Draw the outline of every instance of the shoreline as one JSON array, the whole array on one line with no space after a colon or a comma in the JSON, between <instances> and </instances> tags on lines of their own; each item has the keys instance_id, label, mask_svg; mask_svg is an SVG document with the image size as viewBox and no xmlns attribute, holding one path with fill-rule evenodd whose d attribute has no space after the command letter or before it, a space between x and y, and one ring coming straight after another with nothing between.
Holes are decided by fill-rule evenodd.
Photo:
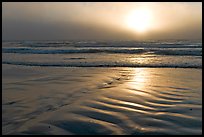
<instances>
[{"instance_id":1,"label":"shoreline","mask_svg":"<svg viewBox=\"0 0 204 137\"><path fill-rule=\"evenodd\" d=\"M3 120L2 126L3 134L81 134L89 135L94 134L125 134L129 135L136 134L141 134L145 135L152 134L202 134L202 69L162 68L127 68L123 67L105 68L78 68L40 67L32 67L8 65L3 64L2 77L3 82L2 97L2 112Z\"/></svg>"},{"instance_id":2,"label":"shoreline","mask_svg":"<svg viewBox=\"0 0 204 137\"><path fill-rule=\"evenodd\" d=\"M87 65L83 66L84 65L73 65L59 64L53 65L55 64L40 64L24 63L25 64L20 63L16 63L2 62L2 64L6 65L23 66L38 67L51 67L66 68L70 68L68 67L73 68L187 68L192 69L190 68L195 69L202 69L202 65L201 67L197 66L194 67L190 66L192 67L184 66L173 66L175 67L171 66L152 66L150 65L151 66L146 65L148 66L143 65L145 66L128 65L120 66L122 65L116 66L118 65L113 66L115 65L89 65L91 66Z\"/></svg>"}]
</instances>

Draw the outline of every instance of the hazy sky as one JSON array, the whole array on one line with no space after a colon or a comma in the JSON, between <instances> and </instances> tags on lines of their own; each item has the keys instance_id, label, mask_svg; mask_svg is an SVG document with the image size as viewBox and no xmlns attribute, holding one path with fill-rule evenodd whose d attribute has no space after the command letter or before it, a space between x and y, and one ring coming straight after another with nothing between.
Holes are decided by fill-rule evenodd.
<instances>
[{"instance_id":1,"label":"hazy sky","mask_svg":"<svg viewBox=\"0 0 204 137\"><path fill-rule=\"evenodd\" d=\"M130 2L125 3L121 2L112 2L114 3L98 2L93 3L85 2L43 2L20 2L16 3L10 2L4 2L2 6L2 40L58 40L85 39L95 40L93 39L126 40L151 39L201 39L202 35L202 2L174 3L158 2L154 3L146 2L148 3Z\"/></svg>"}]
</instances>

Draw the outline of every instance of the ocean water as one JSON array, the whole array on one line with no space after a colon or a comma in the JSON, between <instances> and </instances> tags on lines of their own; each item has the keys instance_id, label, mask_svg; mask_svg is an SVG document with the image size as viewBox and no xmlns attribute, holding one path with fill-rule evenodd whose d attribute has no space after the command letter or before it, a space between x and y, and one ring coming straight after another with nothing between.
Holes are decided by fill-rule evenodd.
<instances>
[{"instance_id":1,"label":"ocean water","mask_svg":"<svg viewBox=\"0 0 204 137\"><path fill-rule=\"evenodd\" d=\"M81 135L93 135L97 134L102 135L161 135L202 135L202 42L194 41L168 41L73 41L6 41L2 42L2 130L3 135L11 134L30 135L37 134L56 135L63 134L68 135L72 134Z\"/></svg>"},{"instance_id":2,"label":"ocean water","mask_svg":"<svg viewBox=\"0 0 204 137\"><path fill-rule=\"evenodd\" d=\"M202 43L194 41L149 41L145 42L131 41L71 41L24 41L8 42L4 41L2 51L3 55L3 59L2 63L5 64L21 65L30 66L48 66L50 67L54 66L61 67L151 67L186 68L202 68Z\"/></svg>"}]
</instances>

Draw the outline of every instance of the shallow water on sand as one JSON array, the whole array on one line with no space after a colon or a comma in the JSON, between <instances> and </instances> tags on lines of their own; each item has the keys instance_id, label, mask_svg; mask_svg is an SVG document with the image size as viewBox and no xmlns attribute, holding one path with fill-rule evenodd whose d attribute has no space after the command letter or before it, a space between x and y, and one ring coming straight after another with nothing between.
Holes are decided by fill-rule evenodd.
<instances>
[{"instance_id":1,"label":"shallow water on sand","mask_svg":"<svg viewBox=\"0 0 204 137\"><path fill-rule=\"evenodd\" d=\"M67 67L69 68L45 67L34 67L10 65L3 64L2 79L2 126L3 134L137 134L198 134L202 134L202 87L201 83L202 79L202 69L162 68L83 68Z\"/></svg>"}]
</instances>

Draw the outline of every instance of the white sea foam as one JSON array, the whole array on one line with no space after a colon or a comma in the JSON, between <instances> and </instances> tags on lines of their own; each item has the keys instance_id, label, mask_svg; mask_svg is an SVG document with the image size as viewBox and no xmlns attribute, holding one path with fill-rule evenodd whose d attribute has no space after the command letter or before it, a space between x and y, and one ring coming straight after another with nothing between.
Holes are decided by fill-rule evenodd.
<instances>
[{"instance_id":1,"label":"white sea foam","mask_svg":"<svg viewBox=\"0 0 204 137\"><path fill-rule=\"evenodd\" d=\"M166 41L160 42L145 42L123 41L98 42L96 41L21 41L19 42L3 42L3 46L2 51L3 55L3 59L2 63L5 64L21 65L30 66L45 66L49 67L53 66L62 67L168 67L191 68L202 68L202 43L189 41L180 41L170 42Z\"/></svg>"}]
</instances>

